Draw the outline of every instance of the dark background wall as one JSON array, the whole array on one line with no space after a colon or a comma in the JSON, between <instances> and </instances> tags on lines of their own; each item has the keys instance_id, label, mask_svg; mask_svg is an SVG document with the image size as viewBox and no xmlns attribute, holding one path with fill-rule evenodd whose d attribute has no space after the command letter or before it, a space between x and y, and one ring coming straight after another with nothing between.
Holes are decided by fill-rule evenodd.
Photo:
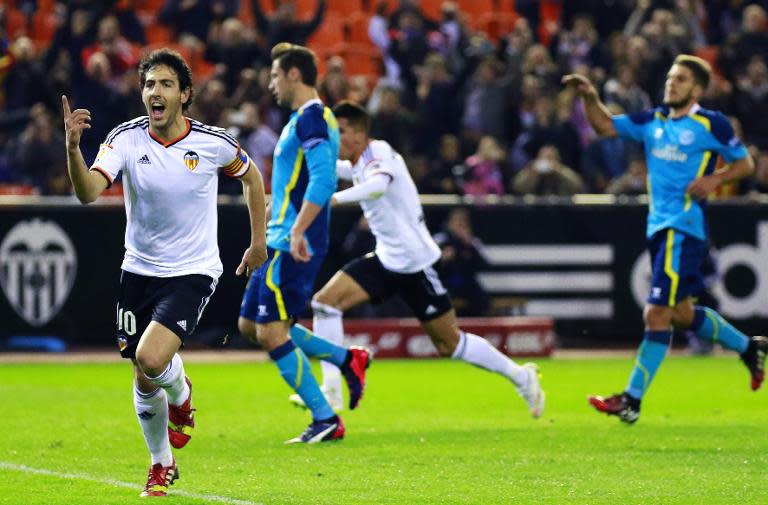
<instances>
[{"instance_id":1,"label":"dark background wall","mask_svg":"<svg viewBox=\"0 0 768 505\"><path fill-rule=\"evenodd\" d=\"M641 307L633 288L643 294L642 273L634 270L644 249L645 206L638 203L607 205L543 203L469 206L475 231L492 253L489 267L481 278L495 298L519 300L510 311L535 315L546 306L564 314L553 314L561 344L605 346L633 343L640 339ZM116 298L122 257L125 216L122 205L0 205L0 279L4 289L0 299L0 338L18 335L57 335L72 343L87 345L112 345ZM761 223L768 223L768 205L731 203L711 205L709 213L713 238L725 266L722 286L717 291L726 302L722 311L748 333L762 332L768 322L768 269L767 264L768 232L760 234ZM224 204L219 209L219 242L225 273L201 321L200 338L213 345L234 332L245 280L233 274L248 240L248 215L243 205ZM318 287L345 261L339 244L360 215L359 209L349 207L333 210L332 249L318 279ZM433 232L437 231L453 205L426 205L426 222ZM557 251L557 258L537 257L522 260L515 254L529 246L535 251ZM66 243L50 227L53 222L68 238L74 253L68 256ZM77 264L71 291L67 294L67 272L72 272L72 256ZM28 269L13 281L12 268ZM45 311L56 313L43 323ZM59 310L55 300L63 300ZM27 310L27 319L19 315Z\"/></svg>"}]
</instances>

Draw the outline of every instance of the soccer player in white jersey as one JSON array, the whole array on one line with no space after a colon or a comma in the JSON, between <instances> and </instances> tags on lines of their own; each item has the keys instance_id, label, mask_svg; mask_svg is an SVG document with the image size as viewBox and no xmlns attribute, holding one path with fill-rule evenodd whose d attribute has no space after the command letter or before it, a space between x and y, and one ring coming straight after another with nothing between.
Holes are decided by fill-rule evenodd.
<instances>
[{"instance_id":1,"label":"soccer player in white jersey","mask_svg":"<svg viewBox=\"0 0 768 505\"><path fill-rule=\"evenodd\" d=\"M190 381L186 376L181 358L177 353L185 338L193 333L222 273L217 242L217 194L219 169L241 180L250 215L251 241L237 270L238 275L252 271L266 260L264 188L260 173L234 139L223 130L186 118L183 114L192 101L192 73L179 53L161 48L145 57L139 67L142 99L148 115L119 125L107 137L89 171L79 147L82 132L89 128L90 112L84 109L71 110L67 98L62 96L69 172L77 197L83 203L93 202L122 171L127 221L117 314L117 341L122 357L132 359L134 367L134 406L151 458L148 480L141 496L166 496L169 486L179 475L171 447L181 448L189 441L194 423Z\"/></svg>"},{"instance_id":2,"label":"soccer player in white jersey","mask_svg":"<svg viewBox=\"0 0 768 505\"><path fill-rule=\"evenodd\" d=\"M376 240L375 251L353 260L336 273L312 299L314 314L313 329L321 338L340 343L343 337L342 315L345 311L368 301L377 302L397 294L409 305L441 355L465 361L508 378L526 402L532 416L538 418L543 412L545 397L539 382L537 367L532 363L519 365L501 353L482 338L459 329L449 296L433 266L439 260L441 253L426 227L417 189L401 156L386 142L368 138L370 119L363 107L344 100L334 108L341 136L337 174L340 178L351 179L354 185L333 195L332 205L359 202ZM326 382L325 392L338 391L340 387ZM291 401L301 406L300 399L292 395Z\"/></svg>"}]
</instances>

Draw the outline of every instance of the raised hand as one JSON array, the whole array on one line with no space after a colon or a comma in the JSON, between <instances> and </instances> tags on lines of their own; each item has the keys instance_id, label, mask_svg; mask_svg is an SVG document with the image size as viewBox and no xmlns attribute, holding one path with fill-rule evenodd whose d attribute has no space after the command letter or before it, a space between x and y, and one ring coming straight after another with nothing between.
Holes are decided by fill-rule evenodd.
<instances>
[{"instance_id":1,"label":"raised hand","mask_svg":"<svg viewBox=\"0 0 768 505\"><path fill-rule=\"evenodd\" d=\"M77 109L71 111L67 97L62 94L62 101L66 141L67 149L73 149L79 147L81 136L84 129L92 128L89 122L91 118L90 110L82 109Z\"/></svg>"},{"instance_id":2,"label":"raised hand","mask_svg":"<svg viewBox=\"0 0 768 505\"><path fill-rule=\"evenodd\" d=\"M562 84L567 87L569 86L576 90L577 93L584 98L597 97L597 91L588 78L579 74L570 74L562 77Z\"/></svg>"}]
</instances>

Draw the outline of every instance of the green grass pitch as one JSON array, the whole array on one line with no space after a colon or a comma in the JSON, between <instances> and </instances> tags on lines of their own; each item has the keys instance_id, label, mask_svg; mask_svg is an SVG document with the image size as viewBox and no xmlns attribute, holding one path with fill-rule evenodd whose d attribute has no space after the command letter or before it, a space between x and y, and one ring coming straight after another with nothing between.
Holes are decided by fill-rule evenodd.
<instances>
[{"instance_id":1,"label":"green grass pitch","mask_svg":"<svg viewBox=\"0 0 768 505\"><path fill-rule=\"evenodd\" d=\"M462 363L449 361L375 361L369 372L369 385L359 410L342 412L348 433L345 441L311 446L284 446L282 442L303 430L310 417L287 403L289 391L271 363L186 364L194 384L197 426L191 444L175 453L181 476L162 503L300 504L768 504L768 391L750 392L747 372L735 357L695 358L672 357L664 364L645 401L640 421L632 427L592 411L585 398L588 393L612 393L623 388L631 365L631 359L558 359L538 361L549 400L543 418L533 421L511 385L503 379ZM119 364L0 365L0 504L137 504L149 461L132 406L130 366Z\"/></svg>"}]
</instances>

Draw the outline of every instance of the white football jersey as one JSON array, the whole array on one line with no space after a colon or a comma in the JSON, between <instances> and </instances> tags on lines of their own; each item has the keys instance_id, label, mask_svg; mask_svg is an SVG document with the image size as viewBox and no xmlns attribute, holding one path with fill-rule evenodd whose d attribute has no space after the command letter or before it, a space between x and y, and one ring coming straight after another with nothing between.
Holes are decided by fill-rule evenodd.
<instances>
[{"instance_id":1,"label":"white football jersey","mask_svg":"<svg viewBox=\"0 0 768 505\"><path fill-rule=\"evenodd\" d=\"M376 254L386 269L400 273L412 273L420 271L434 264L442 254L427 229L417 189L402 157L387 142L373 139L352 168L352 180L354 184L361 184L374 174L384 174L390 177L391 181L385 192L379 198L363 200L359 203L376 239Z\"/></svg>"},{"instance_id":2,"label":"white football jersey","mask_svg":"<svg viewBox=\"0 0 768 505\"><path fill-rule=\"evenodd\" d=\"M154 136L149 130L149 119L145 116L122 124L111 131L102 145L91 169L99 171L111 183L122 172L127 220L125 238L126 253L121 268L136 274L155 277L174 277L193 274L203 274L217 279L222 272L217 239L217 197L219 168L232 177L241 177L247 170L251 161L235 139L221 128L213 127L188 119L186 131L176 139L166 142Z\"/></svg>"}]
</instances>

